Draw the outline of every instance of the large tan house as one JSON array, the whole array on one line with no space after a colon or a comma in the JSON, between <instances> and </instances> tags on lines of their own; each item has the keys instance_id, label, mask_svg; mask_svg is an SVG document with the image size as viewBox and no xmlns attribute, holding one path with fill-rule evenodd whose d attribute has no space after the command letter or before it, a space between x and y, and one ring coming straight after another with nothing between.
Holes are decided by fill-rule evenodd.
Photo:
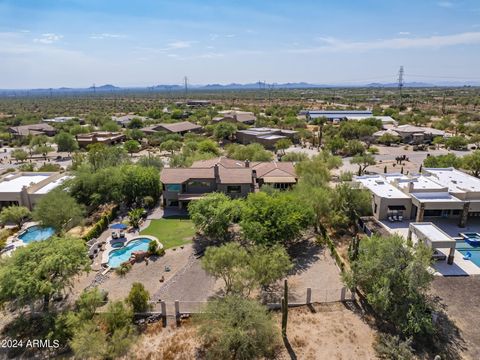
<instances>
[{"instance_id":1,"label":"large tan house","mask_svg":"<svg viewBox=\"0 0 480 360\"><path fill-rule=\"evenodd\" d=\"M256 191L262 186L267 184L279 189L287 189L297 182L297 178L293 162L257 162L241 161L220 157L220 158L195 162L190 168L166 168L162 170L160 178L163 185L163 203L164 207L177 206L181 208L186 208L189 202L199 199L209 193L216 192L221 192L233 198L244 198L250 193Z\"/></svg>"},{"instance_id":2,"label":"large tan house","mask_svg":"<svg viewBox=\"0 0 480 360\"><path fill-rule=\"evenodd\" d=\"M374 216L379 220L406 220L411 219L421 223L428 218L444 217L457 218L460 227L466 226L469 218L480 216L480 179L474 177L453 168L425 168L422 175L408 176L401 174L368 175L354 177L354 181L370 191L372 195L372 208Z\"/></svg>"},{"instance_id":3,"label":"large tan house","mask_svg":"<svg viewBox=\"0 0 480 360\"><path fill-rule=\"evenodd\" d=\"M8 128L8 132L15 138L27 137L31 135L39 135L54 136L56 133L56 129L50 125L43 123L35 124L16 126Z\"/></svg>"},{"instance_id":4,"label":"large tan house","mask_svg":"<svg viewBox=\"0 0 480 360\"><path fill-rule=\"evenodd\" d=\"M184 135L190 132L195 132L197 133L202 131L202 126L192 123L188 121L181 121L183 122L169 123L165 123L157 124L147 127L140 129L146 134L154 134L158 132L163 132L175 134Z\"/></svg>"}]
</instances>

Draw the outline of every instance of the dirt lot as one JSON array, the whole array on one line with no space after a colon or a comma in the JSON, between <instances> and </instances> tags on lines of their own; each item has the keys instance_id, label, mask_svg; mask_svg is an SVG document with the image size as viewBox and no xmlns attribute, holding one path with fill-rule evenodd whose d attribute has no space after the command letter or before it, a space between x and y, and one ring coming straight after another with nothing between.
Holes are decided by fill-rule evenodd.
<instances>
[{"instance_id":1,"label":"dirt lot","mask_svg":"<svg viewBox=\"0 0 480 360\"><path fill-rule=\"evenodd\" d=\"M308 307L291 308L289 312L288 337L291 348L297 359L308 359L315 360L319 359L356 360L366 360L377 359L372 345L375 333L359 316L341 303L333 303L326 305L315 305L313 313ZM199 340L196 336L196 330L194 325L188 325L177 329L171 326L164 329L157 326L146 334L132 350L128 356L129 359L191 359L195 357L196 350L200 344ZM287 360L291 358L286 348L282 348L278 358ZM278 324L280 329L280 314L275 314Z\"/></svg>"},{"instance_id":2,"label":"dirt lot","mask_svg":"<svg viewBox=\"0 0 480 360\"><path fill-rule=\"evenodd\" d=\"M460 329L460 335L457 342L459 348L464 348L462 355L467 359L480 359L480 331L478 325L480 321L480 308L479 304L480 294L480 277L476 276L471 276L467 277L436 277L433 283L432 290L433 294L439 297L441 302L446 305L446 311L450 319L454 321L456 326Z\"/></svg>"}]
</instances>

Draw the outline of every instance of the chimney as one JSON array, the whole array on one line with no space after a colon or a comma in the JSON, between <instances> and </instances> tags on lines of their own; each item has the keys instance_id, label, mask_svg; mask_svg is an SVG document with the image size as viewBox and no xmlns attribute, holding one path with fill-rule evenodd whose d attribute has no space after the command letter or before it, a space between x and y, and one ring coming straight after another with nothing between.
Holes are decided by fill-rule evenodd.
<instances>
[{"instance_id":1,"label":"chimney","mask_svg":"<svg viewBox=\"0 0 480 360\"><path fill-rule=\"evenodd\" d=\"M252 179L255 184L257 180L257 174L256 170L253 169L252 172Z\"/></svg>"},{"instance_id":2,"label":"chimney","mask_svg":"<svg viewBox=\"0 0 480 360\"><path fill-rule=\"evenodd\" d=\"M214 166L214 173L215 181L218 182L219 182L219 166L220 165L216 164Z\"/></svg>"},{"instance_id":3,"label":"chimney","mask_svg":"<svg viewBox=\"0 0 480 360\"><path fill-rule=\"evenodd\" d=\"M245 168L249 168L250 163L248 159L246 160L245 161Z\"/></svg>"},{"instance_id":4,"label":"chimney","mask_svg":"<svg viewBox=\"0 0 480 360\"><path fill-rule=\"evenodd\" d=\"M413 193L414 191L414 185L413 181L410 181L408 184L408 191L409 193Z\"/></svg>"}]
</instances>

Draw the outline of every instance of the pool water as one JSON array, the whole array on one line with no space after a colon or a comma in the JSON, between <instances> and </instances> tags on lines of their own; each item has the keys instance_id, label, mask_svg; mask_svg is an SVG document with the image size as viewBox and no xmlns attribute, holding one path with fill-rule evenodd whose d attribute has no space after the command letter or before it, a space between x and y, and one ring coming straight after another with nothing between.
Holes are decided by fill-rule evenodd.
<instances>
[{"instance_id":1,"label":"pool water","mask_svg":"<svg viewBox=\"0 0 480 360\"><path fill-rule=\"evenodd\" d=\"M133 252L138 251L148 251L148 244L152 241L147 238L140 238L135 240L134 240L127 244L127 246L117 250L112 250L109 255L109 259L108 264L111 268L115 268L120 266L123 263L129 260Z\"/></svg>"},{"instance_id":2,"label":"pool water","mask_svg":"<svg viewBox=\"0 0 480 360\"><path fill-rule=\"evenodd\" d=\"M28 228L25 232L18 236L18 238L27 244L33 242L46 240L47 239L54 235L55 232L53 228L49 227L44 228L39 226L33 226Z\"/></svg>"},{"instance_id":3,"label":"pool water","mask_svg":"<svg viewBox=\"0 0 480 360\"><path fill-rule=\"evenodd\" d=\"M462 255L466 255L467 251L471 253L470 261L472 262L479 267L480 267L480 246L473 246L466 241L464 240L457 240L456 245L456 250L459 251Z\"/></svg>"}]
</instances>

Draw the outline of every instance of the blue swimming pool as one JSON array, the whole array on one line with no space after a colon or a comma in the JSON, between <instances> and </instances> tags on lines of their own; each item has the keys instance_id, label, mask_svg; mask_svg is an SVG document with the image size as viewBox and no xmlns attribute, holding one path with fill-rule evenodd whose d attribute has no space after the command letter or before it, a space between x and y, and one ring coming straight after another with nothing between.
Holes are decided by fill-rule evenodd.
<instances>
[{"instance_id":1,"label":"blue swimming pool","mask_svg":"<svg viewBox=\"0 0 480 360\"><path fill-rule=\"evenodd\" d=\"M120 249L116 250L112 250L109 255L109 259L108 264L111 268L115 268L120 266L123 263L129 260L133 252L138 251L148 251L148 244L153 240L146 238L139 238L130 242L124 247Z\"/></svg>"},{"instance_id":2,"label":"blue swimming pool","mask_svg":"<svg viewBox=\"0 0 480 360\"><path fill-rule=\"evenodd\" d=\"M53 228L49 227L44 228L40 226L32 226L28 228L23 233L18 236L19 239L28 244L29 243L37 241L42 241L47 239L54 235L55 232Z\"/></svg>"},{"instance_id":3,"label":"blue swimming pool","mask_svg":"<svg viewBox=\"0 0 480 360\"><path fill-rule=\"evenodd\" d=\"M471 253L470 261L472 262L479 267L480 267L480 246L474 246L464 240L457 240L456 245L456 250L460 252L462 255L466 255L468 251L469 252Z\"/></svg>"}]
</instances>

